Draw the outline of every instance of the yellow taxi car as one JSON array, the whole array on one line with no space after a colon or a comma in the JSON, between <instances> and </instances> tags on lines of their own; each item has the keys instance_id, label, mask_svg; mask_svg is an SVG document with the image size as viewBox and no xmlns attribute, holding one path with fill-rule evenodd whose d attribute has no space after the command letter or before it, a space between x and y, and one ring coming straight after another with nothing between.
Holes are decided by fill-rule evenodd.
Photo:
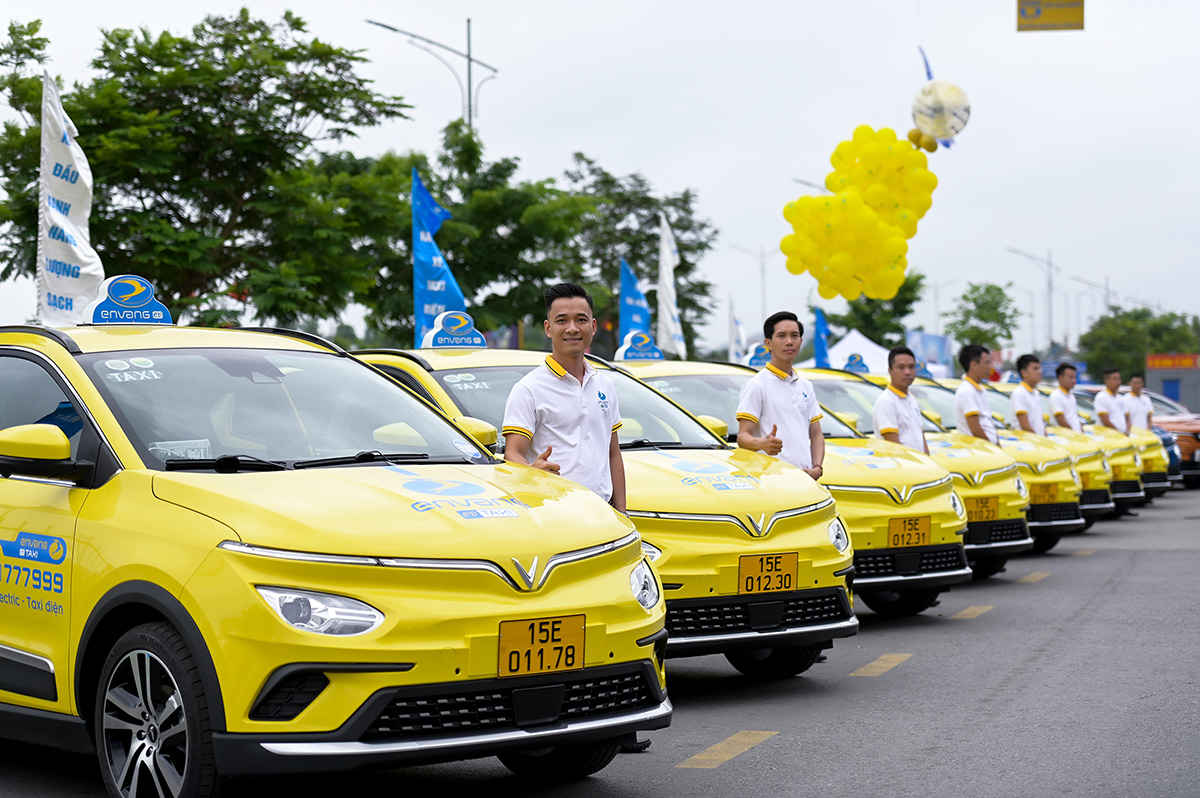
<instances>
[{"instance_id":1,"label":"yellow taxi car","mask_svg":"<svg viewBox=\"0 0 1200 798\"><path fill-rule=\"evenodd\" d=\"M636 731L668 726L672 711L663 675L665 603L636 529L589 491L556 476L498 462L459 427L334 345L303 333L177 328L141 277L107 279L86 325L62 330L22 325L0 330L0 733L96 754L110 795L210 795L228 776L337 770L375 764L429 762L495 755L517 773L554 780L580 777L603 768Z\"/></svg>"},{"instance_id":2,"label":"yellow taxi car","mask_svg":"<svg viewBox=\"0 0 1200 798\"><path fill-rule=\"evenodd\" d=\"M1091 436L1063 427L1053 425L1050 418L1047 391L1039 389L1044 418L1046 422L1046 437L1053 443L1069 452L1081 481L1080 510L1085 520L1084 530L1089 528L1099 519L1112 514L1117 509L1112 497L1111 486L1113 470L1107 459L1104 448ZM1009 397L1019 383L1000 382L987 384L986 398L993 416L1003 421L1011 427L1017 427Z\"/></svg>"},{"instance_id":3,"label":"yellow taxi car","mask_svg":"<svg viewBox=\"0 0 1200 798\"><path fill-rule=\"evenodd\" d=\"M1135 429L1126 435L1097 422L1094 406L1095 393L1087 388L1078 388L1074 391L1081 418L1089 423L1084 432L1103 436L1116 448L1132 447L1138 461L1136 478L1134 474L1135 469L1127 466L1120 468L1122 475L1113 479L1121 484L1114 485L1114 493L1122 497L1118 504L1129 505L1142 503L1147 499L1162 495L1170 490L1169 457L1158 436L1150 430Z\"/></svg>"},{"instance_id":4,"label":"yellow taxi car","mask_svg":"<svg viewBox=\"0 0 1200 798\"><path fill-rule=\"evenodd\" d=\"M661 578L667 596L667 657L720 653L743 674L763 678L789 677L808 669L836 639L857 633L847 578L853 571L853 550L831 495L800 470L764 454L727 446L723 422L708 418L715 431L645 384L597 359L592 363L614 380L623 422L618 432L625 468L627 509L643 537L643 545ZM451 346L410 351L380 350L355 353L455 418L466 416L500 428L510 388L532 368L548 368L546 353Z\"/></svg>"},{"instance_id":5,"label":"yellow taxi car","mask_svg":"<svg viewBox=\"0 0 1200 798\"><path fill-rule=\"evenodd\" d=\"M877 614L890 617L913 615L936 605L938 595L952 585L971 580L962 539L966 529L966 507L956 494L948 471L920 452L884 440L864 438L827 410L820 423L827 443L822 483L836 499L839 513L849 530L854 549L854 592ZM725 363L677 361L625 362L630 372L696 414L712 416L734 425L740 389L756 372L749 367Z\"/></svg>"}]
</instances>

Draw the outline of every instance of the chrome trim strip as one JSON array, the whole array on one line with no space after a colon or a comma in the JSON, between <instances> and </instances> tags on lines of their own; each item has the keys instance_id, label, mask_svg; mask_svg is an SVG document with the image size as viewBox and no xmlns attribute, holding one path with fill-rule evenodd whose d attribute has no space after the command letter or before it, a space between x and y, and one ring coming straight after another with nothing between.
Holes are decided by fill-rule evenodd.
<instances>
[{"instance_id":1,"label":"chrome trim strip","mask_svg":"<svg viewBox=\"0 0 1200 798\"><path fill-rule=\"evenodd\" d=\"M834 504L835 500L831 497L815 504L778 512L767 521L761 531L756 531L734 515L724 514L700 514L644 511L629 511L628 516L633 517L668 520L708 522L725 522L732 523L740 527L752 537L758 538L767 536L774 525L777 521L818 511Z\"/></svg>"},{"instance_id":2,"label":"chrome trim strip","mask_svg":"<svg viewBox=\"0 0 1200 798\"><path fill-rule=\"evenodd\" d=\"M1115 503L1110 501L1102 504L1081 504L1081 512L1086 513L1101 513L1115 510L1116 506Z\"/></svg>"},{"instance_id":3,"label":"chrome trim strip","mask_svg":"<svg viewBox=\"0 0 1200 798\"><path fill-rule=\"evenodd\" d=\"M50 659L18 649L0 645L0 659L5 659L51 674L55 673L54 664Z\"/></svg>"},{"instance_id":4,"label":"chrome trim strip","mask_svg":"<svg viewBox=\"0 0 1200 798\"><path fill-rule=\"evenodd\" d=\"M1140 499L1145 498L1146 495L1144 491L1140 491L1133 493L1112 493L1113 500Z\"/></svg>"},{"instance_id":5,"label":"chrome trim strip","mask_svg":"<svg viewBox=\"0 0 1200 798\"><path fill-rule=\"evenodd\" d=\"M1078 525L1081 526L1085 523L1085 519L1079 518L1077 519L1072 519L1045 521L1039 521L1027 520L1027 526L1031 528L1050 528L1062 526Z\"/></svg>"},{"instance_id":6,"label":"chrome trim strip","mask_svg":"<svg viewBox=\"0 0 1200 798\"><path fill-rule=\"evenodd\" d=\"M965 543L964 547L967 552L980 552L984 553L1011 548L1026 547L1032 547L1034 542L1032 536L1028 536L1024 539L982 544L977 544Z\"/></svg>"},{"instance_id":7,"label":"chrome trim strip","mask_svg":"<svg viewBox=\"0 0 1200 798\"><path fill-rule=\"evenodd\" d=\"M277 549L257 546L243 543L239 541L226 540L218 544L218 548L245 554L284 560L332 564L379 566L379 562L376 558L362 556L334 555Z\"/></svg>"},{"instance_id":8,"label":"chrome trim strip","mask_svg":"<svg viewBox=\"0 0 1200 798\"><path fill-rule=\"evenodd\" d=\"M862 486L822 484L829 491L839 490L848 492L881 493L889 497L897 504L906 504L920 491L940 486L951 482L952 478L948 476L933 481L895 488L894 492L882 487L874 486Z\"/></svg>"},{"instance_id":9,"label":"chrome trim strip","mask_svg":"<svg viewBox=\"0 0 1200 798\"><path fill-rule=\"evenodd\" d=\"M974 575L970 567L948 571L936 571L913 575L897 575L855 578L853 584L856 591L863 586L888 585L899 583L906 584L924 580L958 578L969 579Z\"/></svg>"},{"instance_id":10,"label":"chrome trim strip","mask_svg":"<svg viewBox=\"0 0 1200 798\"><path fill-rule=\"evenodd\" d=\"M582 549L552 555L548 560L540 578L533 589L540 588L546 581L549 575L557 566L587 559L612 552L636 543L640 545L640 533L635 530L620 539Z\"/></svg>"},{"instance_id":11,"label":"chrome trim strip","mask_svg":"<svg viewBox=\"0 0 1200 798\"><path fill-rule=\"evenodd\" d=\"M674 709L668 697L656 707L615 717L564 723L555 728L529 731L515 730L450 738L383 743L345 742L267 742L259 744L265 751L281 756L349 756L445 750L469 746L525 740L533 742L543 739L551 739L564 733L588 731L638 722L652 722L670 715Z\"/></svg>"},{"instance_id":12,"label":"chrome trim strip","mask_svg":"<svg viewBox=\"0 0 1200 798\"><path fill-rule=\"evenodd\" d=\"M384 567L435 570L478 571L491 573L499 577L515 590L521 589L512 577L494 562L483 560L431 559L400 558L381 558L378 563Z\"/></svg>"},{"instance_id":13,"label":"chrome trim strip","mask_svg":"<svg viewBox=\"0 0 1200 798\"><path fill-rule=\"evenodd\" d=\"M832 623L813 626L802 626L789 629L770 632L743 632L720 635L708 635L683 637L670 635L667 642L667 650L690 643L715 643L751 640L771 640L792 635L811 635L815 633L848 631L857 630L859 623L856 617L852 616L848 620Z\"/></svg>"},{"instance_id":14,"label":"chrome trim strip","mask_svg":"<svg viewBox=\"0 0 1200 798\"><path fill-rule=\"evenodd\" d=\"M77 482L14 474L7 478L10 480L70 488L78 488L81 486Z\"/></svg>"},{"instance_id":15,"label":"chrome trim strip","mask_svg":"<svg viewBox=\"0 0 1200 798\"><path fill-rule=\"evenodd\" d=\"M977 486L982 484L988 478L994 476L1019 471L1018 465L1015 463L1012 465L990 470L982 472L975 472L972 476L958 472L951 472L952 477L957 476L969 485Z\"/></svg>"}]
</instances>

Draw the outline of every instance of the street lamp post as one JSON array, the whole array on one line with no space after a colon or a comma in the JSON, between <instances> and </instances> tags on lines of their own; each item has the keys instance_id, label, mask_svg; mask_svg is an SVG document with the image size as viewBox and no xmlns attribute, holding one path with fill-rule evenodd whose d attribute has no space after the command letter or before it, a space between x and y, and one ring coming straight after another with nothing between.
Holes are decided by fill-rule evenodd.
<instances>
[{"instance_id":1,"label":"street lamp post","mask_svg":"<svg viewBox=\"0 0 1200 798\"><path fill-rule=\"evenodd\" d=\"M766 315L765 309L767 305L766 298L767 294L766 273L767 251L766 247L760 245L757 251L735 244L729 244L731 248L758 259L760 272L761 302L761 314L760 318L765 319Z\"/></svg>"},{"instance_id":2,"label":"street lamp post","mask_svg":"<svg viewBox=\"0 0 1200 798\"><path fill-rule=\"evenodd\" d=\"M465 53L420 35L396 28L384 23L368 19L368 23L408 37L409 43L433 56L450 70L458 83L463 106L463 117L467 120L468 127L473 128L473 120L477 113L478 95L483 84L495 78L498 73L497 69L473 57L471 39L471 21L468 17L466 21L467 37L467 49ZM432 49L434 47L466 59L466 83L451 63ZM491 73L476 84L473 80L473 68L474 64L487 69Z\"/></svg>"},{"instance_id":3,"label":"street lamp post","mask_svg":"<svg viewBox=\"0 0 1200 798\"><path fill-rule=\"evenodd\" d=\"M932 284L935 316L935 327L937 335L941 336L941 320L939 296L941 288L948 286L962 279L961 277L955 277L939 283Z\"/></svg>"},{"instance_id":4,"label":"street lamp post","mask_svg":"<svg viewBox=\"0 0 1200 798\"><path fill-rule=\"evenodd\" d=\"M1047 278L1047 321L1046 325L1047 343L1047 356L1053 345L1053 314L1054 272L1060 268L1053 264L1049 249L1045 258L1038 255L1008 246L1008 252L1021 256L1045 269Z\"/></svg>"}]
</instances>

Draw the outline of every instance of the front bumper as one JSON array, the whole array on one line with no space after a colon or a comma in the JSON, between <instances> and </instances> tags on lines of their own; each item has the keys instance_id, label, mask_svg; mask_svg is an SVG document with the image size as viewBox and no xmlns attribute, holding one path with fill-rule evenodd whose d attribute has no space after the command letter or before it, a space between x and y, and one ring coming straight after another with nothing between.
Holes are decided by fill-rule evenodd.
<instances>
[{"instance_id":1,"label":"front bumper","mask_svg":"<svg viewBox=\"0 0 1200 798\"><path fill-rule=\"evenodd\" d=\"M1171 490L1171 482L1169 472L1163 471L1161 472L1147 472L1143 473L1141 481L1143 486L1143 490L1148 497L1153 498L1163 495Z\"/></svg>"},{"instance_id":2,"label":"front bumper","mask_svg":"<svg viewBox=\"0 0 1200 798\"><path fill-rule=\"evenodd\" d=\"M1075 502L1032 504L1027 512L1027 524L1034 536L1041 534L1056 537L1060 534L1082 530L1086 524L1080 504Z\"/></svg>"},{"instance_id":3,"label":"front bumper","mask_svg":"<svg viewBox=\"0 0 1200 798\"><path fill-rule=\"evenodd\" d=\"M879 590L894 590L948 586L970 581L972 577L963 546L958 544L856 551L854 562L855 572L853 586L856 591L863 593Z\"/></svg>"},{"instance_id":4,"label":"front bumper","mask_svg":"<svg viewBox=\"0 0 1200 798\"><path fill-rule=\"evenodd\" d=\"M845 588L838 587L786 592L667 601L667 657L704 655L738 650L802 646L830 641L836 638L852 636L858 632L858 619L854 616Z\"/></svg>"},{"instance_id":5,"label":"front bumper","mask_svg":"<svg viewBox=\"0 0 1200 798\"><path fill-rule=\"evenodd\" d=\"M218 772L227 776L287 774L340 771L381 764L424 764L488 756L508 751L600 741L669 726L673 709L651 662L643 661L528 677L479 680L381 690L370 697L340 729L325 733L270 734L213 733L212 738Z\"/></svg>"},{"instance_id":6,"label":"front bumper","mask_svg":"<svg viewBox=\"0 0 1200 798\"><path fill-rule=\"evenodd\" d=\"M1118 507L1134 505L1140 503L1146 499L1146 494L1139 479L1132 480L1114 480L1111 484L1112 497L1114 502Z\"/></svg>"},{"instance_id":7,"label":"front bumper","mask_svg":"<svg viewBox=\"0 0 1200 798\"><path fill-rule=\"evenodd\" d=\"M1080 509L1085 519L1099 517L1115 511L1116 507L1110 492L1106 487L1102 489L1084 489L1080 495Z\"/></svg>"},{"instance_id":8,"label":"front bumper","mask_svg":"<svg viewBox=\"0 0 1200 798\"><path fill-rule=\"evenodd\" d=\"M968 559L979 556L1007 556L1031 550L1034 542L1024 518L990 521L973 521L968 523L964 546Z\"/></svg>"}]
</instances>

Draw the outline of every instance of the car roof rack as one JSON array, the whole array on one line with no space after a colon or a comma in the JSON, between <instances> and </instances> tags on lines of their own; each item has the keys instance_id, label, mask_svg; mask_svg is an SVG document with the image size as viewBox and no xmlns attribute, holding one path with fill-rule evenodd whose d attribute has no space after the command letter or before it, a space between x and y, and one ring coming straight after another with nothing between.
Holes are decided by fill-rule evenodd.
<instances>
[{"instance_id":1,"label":"car roof rack","mask_svg":"<svg viewBox=\"0 0 1200 798\"><path fill-rule=\"evenodd\" d=\"M43 336L53 340L62 346L72 355L81 355L82 351L74 340L68 335L56 329L34 325L7 325L0 327L0 333L19 333Z\"/></svg>"},{"instance_id":2,"label":"car roof rack","mask_svg":"<svg viewBox=\"0 0 1200 798\"><path fill-rule=\"evenodd\" d=\"M275 327L243 327L238 329L246 331L270 333L298 339L324 347L340 355L349 355L346 351L335 343L315 334L300 330Z\"/></svg>"},{"instance_id":3,"label":"car roof rack","mask_svg":"<svg viewBox=\"0 0 1200 798\"><path fill-rule=\"evenodd\" d=\"M426 370L432 372L434 370L429 362L421 356L411 352L399 349L376 348L372 349L355 350L349 354L354 356L365 355L389 355L407 359L416 363Z\"/></svg>"}]
</instances>

